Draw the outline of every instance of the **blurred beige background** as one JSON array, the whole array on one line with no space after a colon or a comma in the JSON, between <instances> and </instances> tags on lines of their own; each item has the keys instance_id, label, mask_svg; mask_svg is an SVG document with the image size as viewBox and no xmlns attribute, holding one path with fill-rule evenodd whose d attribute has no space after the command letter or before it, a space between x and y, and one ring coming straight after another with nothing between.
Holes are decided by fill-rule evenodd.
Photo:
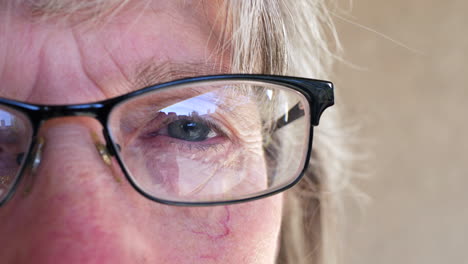
<instances>
[{"instance_id":1,"label":"blurred beige background","mask_svg":"<svg viewBox=\"0 0 468 264\"><path fill-rule=\"evenodd\" d=\"M363 141L364 147L370 149L371 157L366 163L371 170L367 179L354 179L354 184L371 198L369 203L364 203L362 209L352 197L347 200L347 225L344 263L350 264L375 263L468 263L468 68L468 1L460 0L396 0L392 1L376 0L354 0L352 9L346 14L336 14L361 26L335 18L345 51L344 59L358 67L352 67L343 63L337 65L332 79L341 93L342 103L346 107L349 120L357 120L360 124L359 135ZM342 1L341 8L347 9L350 2ZM407 48L394 42L402 42ZM363 27L372 28L376 33Z\"/></svg>"}]
</instances>

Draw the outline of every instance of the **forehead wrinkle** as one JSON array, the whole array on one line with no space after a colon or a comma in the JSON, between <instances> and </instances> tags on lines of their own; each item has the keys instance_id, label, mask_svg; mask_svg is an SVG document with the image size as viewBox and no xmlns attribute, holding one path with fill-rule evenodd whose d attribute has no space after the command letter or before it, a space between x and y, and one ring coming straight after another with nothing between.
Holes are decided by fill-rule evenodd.
<instances>
[{"instance_id":1,"label":"forehead wrinkle","mask_svg":"<svg viewBox=\"0 0 468 264\"><path fill-rule=\"evenodd\" d=\"M135 72L130 79L134 89L139 89L148 86L180 79L205 75L223 74L228 73L227 68L217 64L211 63L185 62L176 62L168 61L156 63L153 59L139 64L135 68Z\"/></svg>"}]
</instances>

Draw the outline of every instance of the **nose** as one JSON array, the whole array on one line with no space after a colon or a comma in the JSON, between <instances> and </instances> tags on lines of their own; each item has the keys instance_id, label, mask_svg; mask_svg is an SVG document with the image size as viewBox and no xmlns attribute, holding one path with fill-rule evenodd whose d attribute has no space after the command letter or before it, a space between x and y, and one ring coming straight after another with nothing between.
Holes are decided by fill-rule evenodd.
<instances>
[{"instance_id":1,"label":"nose","mask_svg":"<svg viewBox=\"0 0 468 264\"><path fill-rule=\"evenodd\" d=\"M92 133L100 130L99 126L86 118L74 117L47 121L40 131L45 140L41 162L35 173L23 177L22 187L17 191L13 199L0 209L0 262L5 263L132 263L136 255L143 255L142 248L134 246L144 244L136 242L141 238L128 210L141 200L125 181L117 182L115 177L122 177L118 169L106 165L96 149ZM24 192L24 185L32 184L31 189L26 195ZM128 234L132 234L132 240L128 239Z\"/></svg>"}]
</instances>

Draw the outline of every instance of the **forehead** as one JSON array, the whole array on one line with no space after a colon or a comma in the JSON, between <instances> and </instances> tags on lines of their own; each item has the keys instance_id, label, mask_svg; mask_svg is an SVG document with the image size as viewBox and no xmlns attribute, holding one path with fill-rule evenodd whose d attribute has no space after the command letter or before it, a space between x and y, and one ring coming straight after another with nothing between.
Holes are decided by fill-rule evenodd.
<instances>
[{"instance_id":1,"label":"forehead","mask_svg":"<svg viewBox=\"0 0 468 264\"><path fill-rule=\"evenodd\" d=\"M178 78L197 75L225 72L226 60L219 49L219 31L223 26L219 17L219 5L209 4L199 1L162 1L140 2L104 19L99 23L70 23L58 17L47 20L34 20L20 12L12 12L7 16L0 16L0 22L3 26L0 30L0 64L1 78L0 96L38 103L75 103L99 100L118 95L152 84ZM63 95L61 101L55 94Z\"/></svg>"}]
</instances>

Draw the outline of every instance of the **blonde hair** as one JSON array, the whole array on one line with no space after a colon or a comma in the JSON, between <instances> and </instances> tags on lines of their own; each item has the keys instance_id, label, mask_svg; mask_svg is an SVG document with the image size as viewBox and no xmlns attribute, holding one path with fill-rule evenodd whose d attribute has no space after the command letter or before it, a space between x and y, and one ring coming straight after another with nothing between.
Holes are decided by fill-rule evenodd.
<instances>
[{"instance_id":1,"label":"blonde hair","mask_svg":"<svg viewBox=\"0 0 468 264\"><path fill-rule=\"evenodd\" d=\"M281 74L326 79L334 58L341 48L329 12L323 0L272 0L268 1L253 0L249 1L230 1L232 20L232 67L240 72L251 73ZM308 172L300 183L286 194L278 264L338 263L339 235L340 191L347 180L345 173L346 167L345 143L340 133L338 112L336 109L327 110L327 117L322 119L321 126L315 129L314 148ZM334 51L329 47L335 47Z\"/></svg>"},{"instance_id":2,"label":"blonde hair","mask_svg":"<svg viewBox=\"0 0 468 264\"><path fill-rule=\"evenodd\" d=\"M228 50L231 55L232 70L236 72L292 75L326 79L336 53L340 48L329 12L324 0L261 0L237 1L233 0L225 2L225 22L222 39L220 43L220 50ZM315 130L314 147L310 167L303 180L286 195L279 253L277 262L281 264L338 263L338 237L340 198L340 189L347 180L345 174L346 168L345 158L342 153L345 148L343 138L339 132L339 113L336 109L327 110L326 118L322 118L321 126ZM82 17L97 18L111 15L116 13L131 1L124 0L22 0L28 4L34 15L42 17L71 15L78 14Z\"/></svg>"}]
</instances>

